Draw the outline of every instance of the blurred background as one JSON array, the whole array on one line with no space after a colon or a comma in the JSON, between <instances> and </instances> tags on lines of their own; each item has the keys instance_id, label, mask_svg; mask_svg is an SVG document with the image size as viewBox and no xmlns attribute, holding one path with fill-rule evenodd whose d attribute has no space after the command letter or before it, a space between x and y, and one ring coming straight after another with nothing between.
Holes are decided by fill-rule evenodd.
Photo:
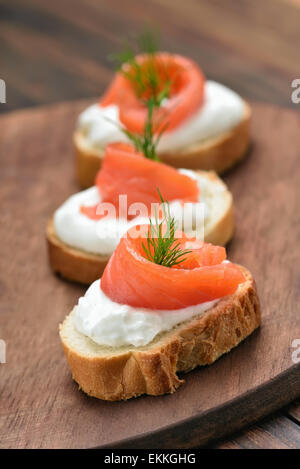
<instances>
[{"instance_id":1,"label":"blurred background","mask_svg":"<svg viewBox=\"0 0 300 469\"><path fill-rule=\"evenodd\" d=\"M196 60L210 79L214 79L228 85L248 99L259 100L292 107L290 84L299 68L300 20L300 0L145 0L0 0L0 78L5 80L7 88L7 104L0 106L0 112L61 101L100 96L111 77L114 67L108 58L109 54L120 50L126 39L134 37L147 27L160 30L161 48L189 56Z\"/></svg>"}]
</instances>

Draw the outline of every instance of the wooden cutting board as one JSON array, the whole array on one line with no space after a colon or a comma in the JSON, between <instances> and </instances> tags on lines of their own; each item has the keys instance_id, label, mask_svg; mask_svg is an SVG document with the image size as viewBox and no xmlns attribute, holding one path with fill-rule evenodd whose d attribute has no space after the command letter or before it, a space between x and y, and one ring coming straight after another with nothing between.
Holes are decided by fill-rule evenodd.
<instances>
[{"instance_id":1,"label":"wooden cutting board","mask_svg":"<svg viewBox=\"0 0 300 469\"><path fill-rule=\"evenodd\" d=\"M228 174L225 178L234 196L236 208L236 234L228 249L230 259L248 267L256 278L262 306L262 327L237 348L212 366L196 370L186 375L186 381L175 394L161 397L143 397L125 402L108 403L91 398L78 391L67 367L57 333L58 325L85 290L81 286L63 281L51 274L48 266L44 232L47 220L59 204L78 189L74 176L71 137L76 116L88 103L82 101L8 114L0 117L1 196L2 218L0 225L1 237L1 287L0 338L6 342L6 364L0 365L0 447L29 448L82 448L100 446L134 448L186 448L204 444L213 439L226 435L290 402L300 394L300 365L292 362L293 340L300 339L299 290L299 222L300 178L299 169L300 147L300 113L261 104L253 104L253 148L246 160Z\"/></svg>"}]
</instances>

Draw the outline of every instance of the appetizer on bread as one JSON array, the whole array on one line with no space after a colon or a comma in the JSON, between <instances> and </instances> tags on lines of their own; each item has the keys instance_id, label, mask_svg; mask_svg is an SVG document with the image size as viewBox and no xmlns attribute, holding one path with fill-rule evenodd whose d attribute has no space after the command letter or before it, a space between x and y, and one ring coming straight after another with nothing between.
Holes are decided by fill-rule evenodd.
<instances>
[{"instance_id":1,"label":"appetizer on bread","mask_svg":"<svg viewBox=\"0 0 300 469\"><path fill-rule=\"evenodd\" d=\"M152 52L135 55L131 54L125 56L118 71L100 101L90 106L80 114L73 138L76 157L77 178L82 187L89 187L93 185L96 174L102 163L105 153L105 146L109 143L128 140L122 129L137 133L142 133L147 115L147 102L152 99L155 104L154 114L157 135L163 127L164 133L159 142L157 152L161 160L178 168L213 170L220 173L231 167L243 157L249 145L249 124L251 112L248 104L233 91L222 85L213 81L206 81L202 72L195 62L183 56L162 52Z\"/></svg>"},{"instance_id":2,"label":"appetizer on bread","mask_svg":"<svg viewBox=\"0 0 300 469\"><path fill-rule=\"evenodd\" d=\"M93 283L60 327L60 337L73 378L84 392L97 398L111 401L124 400L144 394L157 395L174 392L183 381L177 376L177 372L186 372L200 365L209 365L236 346L260 325L260 307L254 279L248 270L226 260L225 248L205 243L175 230L175 221L168 212L162 220L148 225L132 227L122 239L108 262L101 279Z\"/></svg>"},{"instance_id":3,"label":"appetizer on bread","mask_svg":"<svg viewBox=\"0 0 300 469\"><path fill-rule=\"evenodd\" d=\"M128 143L115 143L107 146L103 165L96 178L95 186L72 196L56 211L48 223L47 236L50 264L53 270L68 279L88 284L100 277L111 255L117 246L121 237L131 226L147 223L153 206L160 201L157 190L158 186L170 204L170 211L186 234L193 234L199 228L196 234L206 241L224 246L232 237L234 225L232 196L225 185L214 172L179 170L153 159L147 158ZM121 208L124 197L126 201L126 208ZM113 209L111 214L107 213L108 208Z\"/></svg>"}]
</instances>

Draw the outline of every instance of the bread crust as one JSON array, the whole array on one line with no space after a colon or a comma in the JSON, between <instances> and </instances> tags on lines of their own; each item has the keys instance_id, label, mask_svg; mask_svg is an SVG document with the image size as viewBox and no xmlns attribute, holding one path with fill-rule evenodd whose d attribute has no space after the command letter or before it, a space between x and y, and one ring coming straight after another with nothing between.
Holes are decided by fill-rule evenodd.
<instances>
[{"instance_id":1,"label":"bread crust","mask_svg":"<svg viewBox=\"0 0 300 469\"><path fill-rule=\"evenodd\" d=\"M88 285L101 276L110 256L104 256L88 253L82 250L77 249L67 245L60 240L56 235L53 221L52 217L47 224L46 235L48 250L49 263L53 271L66 279Z\"/></svg>"},{"instance_id":2,"label":"bread crust","mask_svg":"<svg viewBox=\"0 0 300 469\"><path fill-rule=\"evenodd\" d=\"M66 279L88 285L98 279L102 274L110 256L106 256L95 254L91 254L84 251L67 245L58 238L56 234L52 217L48 223L46 234L50 266L54 272L59 274ZM204 175L211 181L223 187L226 207L223 214L219 219L217 223L205 233L205 241L217 245L224 246L232 237L234 230L234 221L233 202L231 193L228 191L226 186L214 172L207 172L197 171L199 174Z\"/></svg>"},{"instance_id":3,"label":"bread crust","mask_svg":"<svg viewBox=\"0 0 300 469\"><path fill-rule=\"evenodd\" d=\"M161 160L166 163L177 168L209 170L213 170L220 174L229 169L242 159L246 153L250 143L250 130L251 110L249 105L245 101L245 109L242 121L232 129L215 138L209 139L203 142L192 145L181 151L166 153L160 155ZM81 187L86 188L92 186L94 183L96 175L101 166L103 157L103 151L85 146L84 141L81 131L76 130L73 135L73 141L75 156L76 173L78 181Z\"/></svg>"},{"instance_id":4,"label":"bread crust","mask_svg":"<svg viewBox=\"0 0 300 469\"><path fill-rule=\"evenodd\" d=\"M114 352L113 348L107 347L105 353L95 353L87 354L77 349L70 342L70 334L79 334L87 349L92 341L78 332L74 327L71 313L60 326L60 335L66 358L71 370L73 378L84 392L91 396L110 401L124 400L144 394L155 396L174 392L184 381L177 376L177 372L187 372L198 366L209 365L236 346L254 331L260 324L261 319L259 302L255 282L249 271L240 266L247 279L234 294L221 299L217 304L205 313L179 325L147 346L138 348L127 348L121 352Z\"/></svg>"}]
</instances>

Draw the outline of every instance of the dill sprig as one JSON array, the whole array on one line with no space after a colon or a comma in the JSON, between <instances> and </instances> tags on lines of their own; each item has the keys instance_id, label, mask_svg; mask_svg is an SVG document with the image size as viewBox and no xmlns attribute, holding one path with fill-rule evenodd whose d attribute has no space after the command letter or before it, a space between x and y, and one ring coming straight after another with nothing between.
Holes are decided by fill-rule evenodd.
<instances>
[{"instance_id":1,"label":"dill sprig","mask_svg":"<svg viewBox=\"0 0 300 469\"><path fill-rule=\"evenodd\" d=\"M148 30L145 30L138 38L138 44L141 51L150 55L151 54L155 54L157 51L159 47L159 36L157 30L154 35L153 29L152 31Z\"/></svg>"},{"instance_id":2,"label":"dill sprig","mask_svg":"<svg viewBox=\"0 0 300 469\"><path fill-rule=\"evenodd\" d=\"M158 49L158 41L152 33L146 30L138 39L138 49L136 52L128 43L122 52L114 54L110 56L115 62L120 73L122 73L133 85L138 97L145 103L151 98L154 102L156 107L160 106L163 99L169 95L171 83L169 79L165 81L166 85L161 92L162 81L155 63L155 55ZM143 65L136 60L137 53L147 54L148 60Z\"/></svg>"},{"instance_id":3,"label":"dill sprig","mask_svg":"<svg viewBox=\"0 0 300 469\"><path fill-rule=\"evenodd\" d=\"M160 139L164 131L167 126L167 123L163 126L158 134L155 134L155 131L153 121L153 114L156 107L154 100L150 98L146 103L147 111L147 118L144 127L144 131L142 135L134 133L123 127L120 127L122 131L134 145L137 151L139 151L143 153L145 157L153 160L160 161L160 160L156 152L156 149Z\"/></svg>"},{"instance_id":4,"label":"dill sprig","mask_svg":"<svg viewBox=\"0 0 300 469\"><path fill-rule=\"evenodd\" d=\"M149 100L146 104L148 111L147 118L145 122L143 134L138 134L130 131L110 118L105 117L105 121L106 120L117 127L120 131L124 133L133 144L136 150L142 153L145 157L156 161L160 161L160 160L156 152L156 148L163 133L168 124L163 125L159 133L155 134L153 122L153 113L155 106L152 100Z\"/></svg>"},{"instance_id":5,"label":"dill sprig","mask_svg":"<svg viewBox=\"0 0 300 469\"><path fill-rule=\"evenodd\" d=\"M142 152L146 158L159 161L156 151L160 139L168 124L163 125L157 134L153 121L155 110L161 106L164 99L169 97L171 85L171 79L165 79L163 84L155 63L155 55L158 49L158 39L150 32L146 30L138 39L139 50L135 52L128 44L122 53L112 55L111 58L117 63L119 72L131 81L139 98L147 108L147 117L145 121L144 130L142 135L134 133L123 127L119 127L122 131L134 145L137 151ZM147 54L148 59L144 65L141 65L136 59L137 52Z\"/></svg>"},{"instance_id":6,"label":"dill sprig","mask_svg":"<svg viewBox=\"0 0 300 469\"><path fill-rule=\"evenodd\" d=\"M157 264L169 267L179 264L184 260L184 256L191 252L190 250L182 249L179 242L175 242L175 233L176 225L174 217L171 217L170 212L169 203L164 201L159 189L157 189L162 203L163 211L163 217L161 221L159 221L157 210L155 210L155 223L152 222L151 218L149 219L150 223L150 228L147 234L147 244L142 243L142 247L148 260ZM165 205L167 205L167 210L165 206Z\"/></svg>"}]
</instances>

